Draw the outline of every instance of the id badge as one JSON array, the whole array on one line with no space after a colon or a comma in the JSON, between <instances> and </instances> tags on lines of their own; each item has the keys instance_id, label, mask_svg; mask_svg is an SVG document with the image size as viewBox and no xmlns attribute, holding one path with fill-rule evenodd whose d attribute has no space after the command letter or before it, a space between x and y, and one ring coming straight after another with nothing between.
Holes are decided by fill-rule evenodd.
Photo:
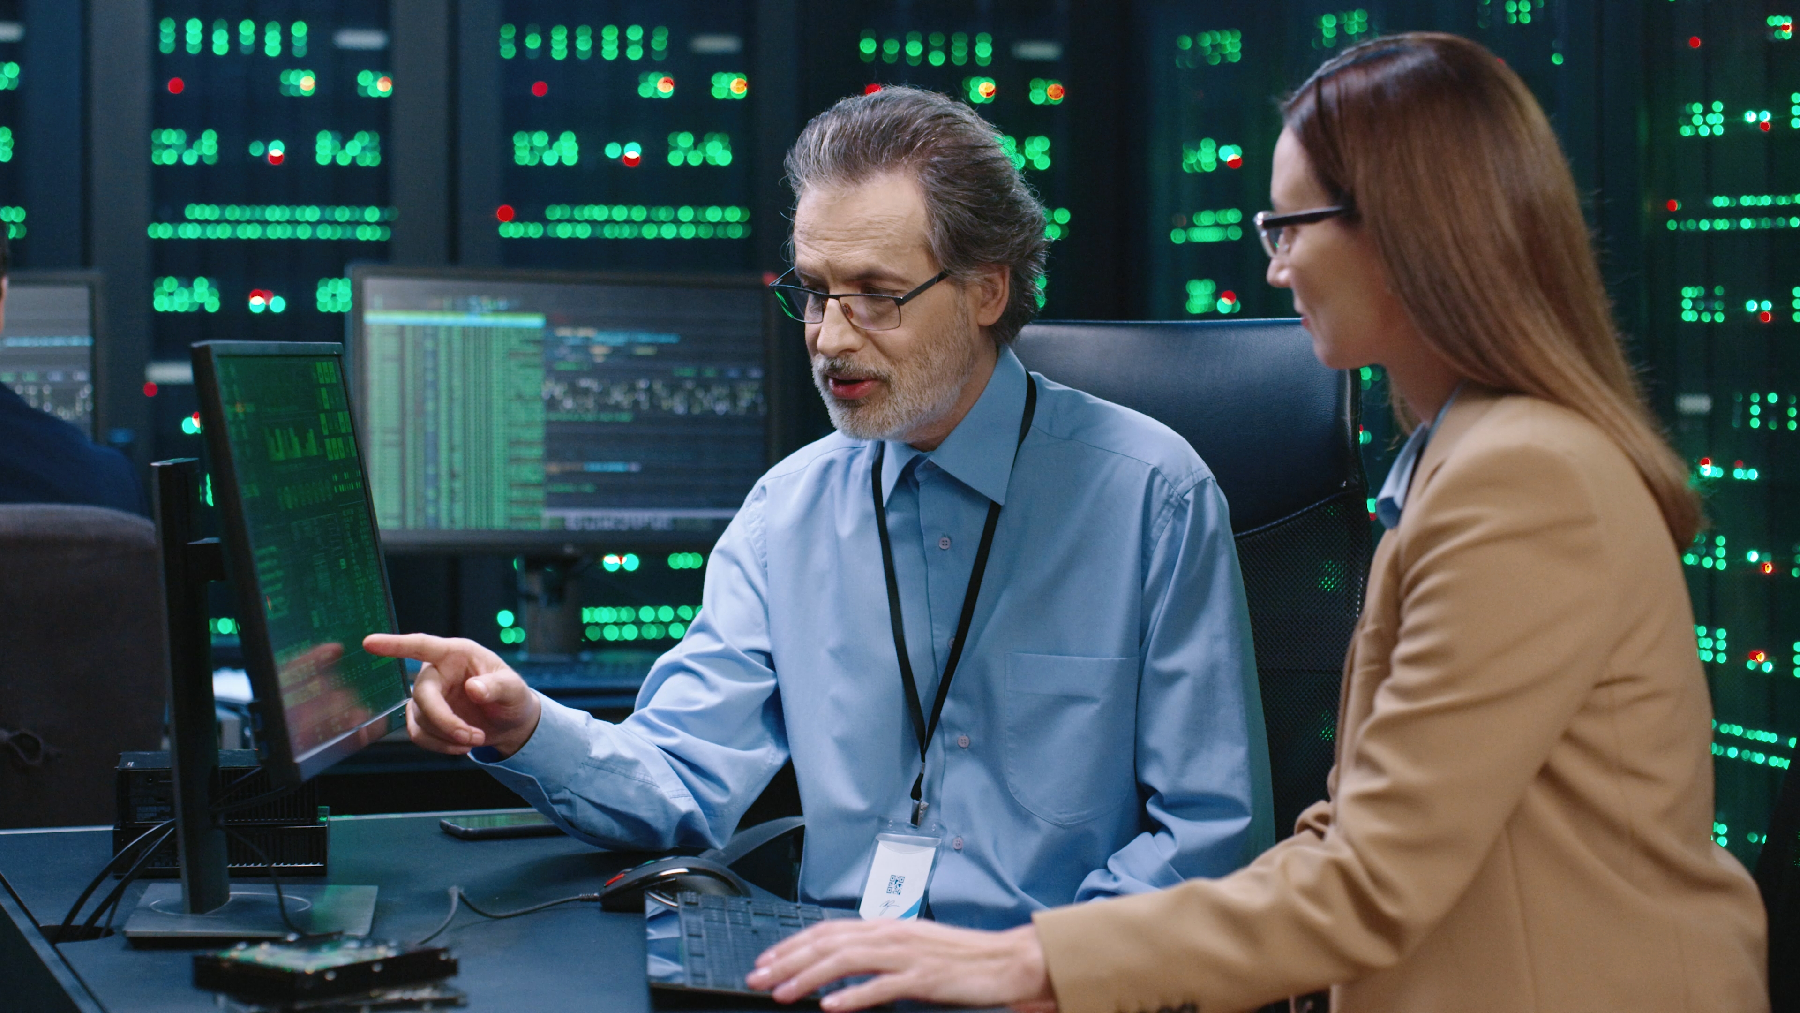
<instances>
[{"instance_id":1,"label":"id badge","mask_svg":"<svg viewBox=\"0 0 1800 1013\"><path fill-rule=\"evenodd\" d=\"M901 821L884 820L876 838L875 849L859 911L861 918L898 920L915 918L920 914L942 838L942 826L917 827Z\"/></svg>"}]
</instances>

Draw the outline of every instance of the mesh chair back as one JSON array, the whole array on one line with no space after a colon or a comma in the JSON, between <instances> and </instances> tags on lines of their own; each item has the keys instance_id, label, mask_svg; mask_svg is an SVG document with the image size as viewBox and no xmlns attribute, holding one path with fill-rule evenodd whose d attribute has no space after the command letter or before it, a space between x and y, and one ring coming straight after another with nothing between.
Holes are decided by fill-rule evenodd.
<instances>
[{"instance_id":1,"label":"mesh chair back","mask_svg":"<svg viewBox=\"0 0 1800 1013\"><path fill-rule=\"evenodd\" d=\"M1361 400L1352 376L1319 365L1310 338L1293 319L1192 322L1048 322L1027 326L1015 348L1023 363L1048 378L1151 416L1185 437L1210 467L1229 503L1251 619L1269 748L1277 834L1287 837L1300 810L1325 796L1325 779L1331 765L1342 663L1362 602L1372 549L1363 470L1356 443Z\"/></svg>"},{"instance_id":2,"label":"mesh chair back","mask_svg":"<svg viewBox=\"0 0 1800 1013\"><path fill-rule=\"evenodd\" d=\"M108 824L115 820L114 773L120 751L156 749L161 742L166 688L166 641L154 524L143 518L100 507L59 505L0 505L0 736L0 828Z\"/></svg>"}]
</instances>

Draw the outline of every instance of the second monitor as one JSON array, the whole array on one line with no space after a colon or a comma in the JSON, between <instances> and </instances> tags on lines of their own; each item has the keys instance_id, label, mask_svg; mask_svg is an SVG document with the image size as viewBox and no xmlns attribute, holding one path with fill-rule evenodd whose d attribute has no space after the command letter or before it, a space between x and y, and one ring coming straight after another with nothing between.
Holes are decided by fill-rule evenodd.
<instances>
[{"instance_id":1,"label":"second monitor","mask_svg":"<svg viewBox=\"0 0 1800 1013\"><path fill-rule=\"evenodd\" d=\"M759 278L648 277L368 267L353 270L351 333L373 494L388 548L541 552L608 541L710 546L771 460L769 361L774 316Z\"/></svg>"}]
</instances>

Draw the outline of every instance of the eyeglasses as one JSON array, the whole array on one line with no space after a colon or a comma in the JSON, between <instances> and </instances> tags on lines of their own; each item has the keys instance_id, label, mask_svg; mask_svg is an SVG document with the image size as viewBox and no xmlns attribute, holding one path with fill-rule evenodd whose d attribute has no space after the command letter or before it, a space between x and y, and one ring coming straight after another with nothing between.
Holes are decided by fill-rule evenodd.
<instances>
[{"instance_id":1,"label":"eyeglasses","mask_svg":"<svg viewBox=\"0 0 1800 1013\"><path fill-rule=\"evenodd\" d=\"M824 293L793 284L784 284L779 277L770 287L784 312L793 319L808 324L818 324L823 322L827 300L837 299L845 316L854 326L866 331L895 330L901 323L900 307L951 275L946 269L902 296L868 293ZM794 274L794 269L789 269L781 278Z\"/></svg>"},{"instance_id":2,"label":"eyeglasses","mask_svg":"<svg viewBox=\"0 0 1800 1013\"><path fill-rule=\"evenodd\" d=\"M1285 232L1293 227L1316 222L1350 213L1351 209L1348 205L1335 205L1278 215L1268 211L1258 212L1253 218L1265 251L1271 259L1284 255L1288 251L1284 239L1292 239Z\"/></svg>"}]
</instances>

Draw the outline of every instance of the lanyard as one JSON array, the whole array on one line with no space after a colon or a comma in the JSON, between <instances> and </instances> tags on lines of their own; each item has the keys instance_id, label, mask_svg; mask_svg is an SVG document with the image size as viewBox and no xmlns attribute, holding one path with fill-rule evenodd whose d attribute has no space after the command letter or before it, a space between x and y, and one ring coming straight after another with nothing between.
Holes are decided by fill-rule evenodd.
<instances>
[{"instance_id":1,"label":"lanyard","mask_svg":"<svg viewBox=\"0 0 1800 1013\"><path fill-rule=\"evenodd\" d=\"M881 477L886 446L885 442L878 444L872 470L872 495L884 567L893 638L910 717L918 739L922 767L911 788L913 807L911 821L914 826L919 825L929 804L922 800L922 781L929 744L937 729L953 678L968 636L1001 509L1000 503L991 501L962 607L957 630L951 643L946 665L938 686L928 723L924 714L906 644L899 591L889 533L887 529ZM1028 432L1035 413L1036 389L1035 380L1027 373L1027 392L1014 459Z\"/></svg>"}]
</instances>

